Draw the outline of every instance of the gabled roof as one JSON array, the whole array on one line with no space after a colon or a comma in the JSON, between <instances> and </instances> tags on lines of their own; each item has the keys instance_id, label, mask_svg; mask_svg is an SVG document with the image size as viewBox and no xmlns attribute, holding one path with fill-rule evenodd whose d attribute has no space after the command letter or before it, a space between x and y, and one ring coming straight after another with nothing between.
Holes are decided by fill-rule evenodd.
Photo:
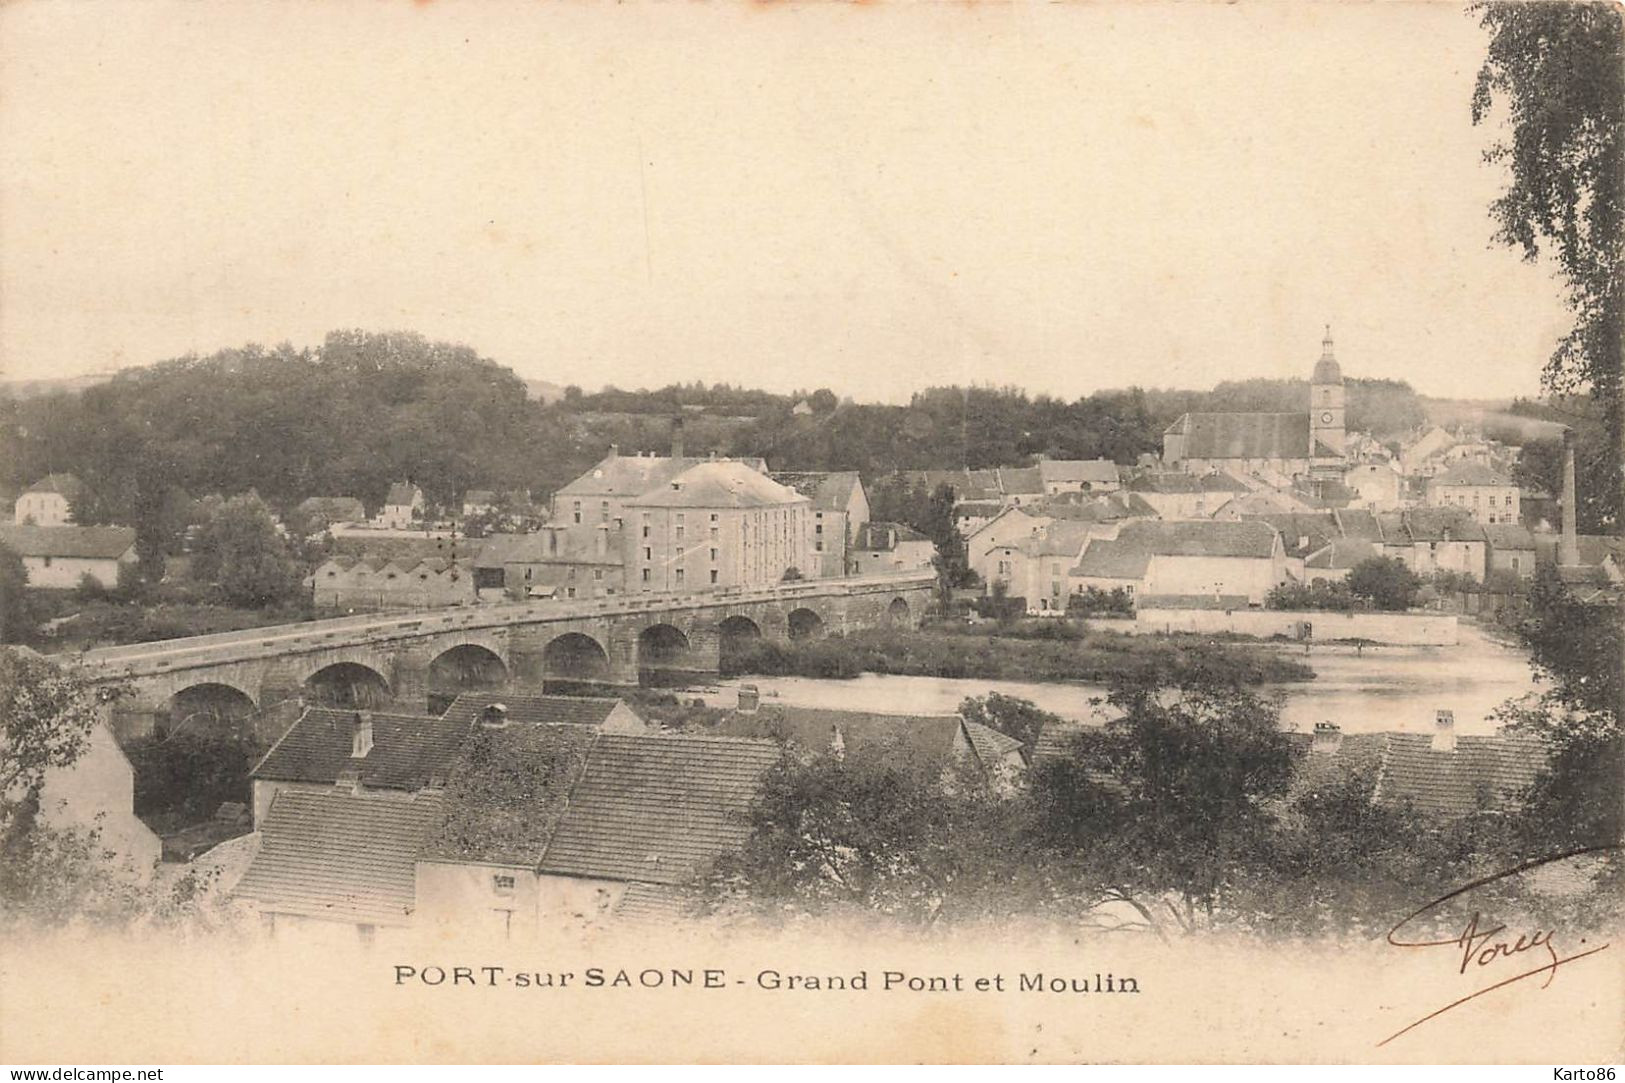
<instances>
[{"instance_id":1,"label":"gabled roof","mask_svg":"<svg viewBox=\"0 0 1625 1083\"><path fill-rule=\"evenodd\" d=\"M456 697L443 714L443 718L449 723L471 727L481 721L487 709L497 704L504 707L503 716L509 724L565 724L596 727L602 725L623 701L611 698L492 692L464 692Z\"/></svg>"},{"instance_id":2,"label":"gabled roof","mask_svg":"<svg viewBox=\"0 0 1625 1083\"><path fill-rule=\"evenodd\" d=\"M23 493L53 493L61 495L71 501L78 499L84 493L84 487L78 478L70 473L60 472L50 474L26 488Z\"/></svg>"},{"instance_id":3,"label":"gabled roof","mask_svg":"<svg viewBox=\"0 0 1625 1083\"><path fill-rule=\"evenodd\" d=\"M25 557L40 557L94 559L118 559L132 550L136 542L136 531L130 528L117 526L41 526L0 524L0 545L5 545Z\"/></svg>"},{"instance_id":4,"label":"gabled roof","mask_svg":"<svg viewBox=\"0 0 1625 1083\"><path fill-rule=\"evenodd\" d=\"M1310 457L1310 429L1308 413L1186 413L1169 427L1167 434L1185 436L1182 458L1217 459L1304 459Z\"/></svg>"},{"instance_id":5,"label":"gabled roof","mask_svg":"<svg viewBox=\"0 0 1625 1083\"><path fill-rule=\"evenodd\" d=\"M1482 809L1504 808L1533 782L1546 761L1547 751L1537 738L1520 735L1457 735L1455 752L1434 751L1430 734L1389 733L1376 799L1387 804L1409 803L1419 811L1458 816Z\"/></svg>"},{"instance_id":6,"label":"gabled roof","mask_svg":"<svg viewBox=\"0 0 1625 1083\"><path fill-rule=\"evenodd\" d=\"M333 784L347 769L356 768L364 788L414 790L425 786L433 776L446 774L470 732L467 724L431 716L370 712L374 742L366 757L352 758L353 738L361 712L309 706L275 745L265 755L250 774L257 780Z\"/></svg>"},{"instance_id":7,"label":"gabled roof","mask_svg":"<svg viewBox=\"0 0 1625 1083\"><path fill-rule=\"evenodd\" d=\"M1485 542L1485 528L1464 511L1450 508L1414 508L1400 513L1401 528L1398 536L1416 542L1456 541L1461 542ZM1391 542L1396 539L1388 530L1388 524L1384 521L1384 539Z\"/></svg>"},{"instance_id":8,"label":"gabled roof","mask_svg":"<svg viewBox=\"0 0 1625 1083\"><path fill-rule=\"evenodd\" d=\"M1045 492L1040 468L1026 468L1002 467L997 470L1000 492L1006 495L1037 495Z\"/></svg>"},{"instance_id":9,"label":"gabled roof","mask_svg":"<svg viewBox=\"0 0 1625 1083\"><path fill-rule=\"evenodd\" d=\"M558 490L555 495L570 498L635 497L666 484L678 475L694 467L714 460L705 457L623 456L613 451L591 469ZM736 460L754 472L765 471L765 463L759 457Z\"/></svg>"},{"instance_id":10,"label":"gabled roof","mask_svg":"<svg viewBox=\"0 0 1625 1083\"><path fill-rule=\"evenodd\" d=\"M1487 540L1492 547L1499 550L1525 550L1532 551L1536 548L1533 535L1525 526L1514 523L1486 524L1483 529Z\"/></svg>"},{"instance_id":11,"label":"gabled roof","mask_svg":"<svg viewBox=\"0 0 1625 1083\"><path fill-rule=\"evenodd\" d=\"M1460 462L1432 478L1430 484L1434 486L1487 486L1512 487L1514 483L1488 466L1473 462Z\"/></svg>"},{"instance_id":12,"label":"gabled roof","mask_svg":"<svg viewBox=\"0 0 1625 1083\"><path fill-rule=\"evenodd\" d=\"M261 910L366 924L407 925L415 905L415 863L424 842L438 821L442 798L435 792L420 793L410 797L285 790L277 794L263 823L259 825L260 848L232 894L258 901Z\"/></svg>"},{"instance_id":13,"label":"gabled roof","mask_svg":"<svg viewBox=\"0 0 1625 1083\"><path fill-rule=\"evenodd\" d=\"M786 705L771 705L750 714L737 714L727 717L717 730L731 735L767 738L791 744L803 752L817 754L829 750L837 732L846 748L870 745L903 747L931 759L945 759L950 755L962 720L956 715L889 714L874 712L814 708Z\"/></svg>"},{"instance_id":14,"label":"gabled roof","mask_svg":"<svg viewBox=\"0 0 1625 1083\"><path fill-rule=\"evenodd\" d=\"M1204 491L1198 479L1191 474L1176 472L1145 473L1132 478L1124 487L1130 491L1137 493L1175 494L1196 494Z\"/></svg>"},{"instance_id":15,"label":"gabled roof","mask_svg":"<svg viewBox=\"0 0 1625 1083\"><path fill-rule=\"evenodd\" d=\"M1117 463L1107 459L1081 460L1046 459L1038 461L1037 468L1044 485L1077 483L1094 484L1116 484L1120 477Z\"/></svg>"},{"instance_id":16,"label":"gabled roof","mask_svg":"<svg viewBox=\"0 0 1625 1083\"><path fill-rule=\"evenodd\" d=\"M601 734L596 738L585 772L570 794L568 806L541 859L541 873L662 884L682 884L700 873L721 854L741 846L751 833L746 814L765 774L781 757L774 742L746 738Z\"/></svg>"},{"instance_id":17,"label":"gabled roof","mask_svg":"<svg viewBox=\"0 0 1625 1083\"><path fill-rule=\"evenodd\" d=\"M930 542L929 538L905 524L876 522L868 522L856 533L853 545L853 550L878 551L892 551L897 545L907 542Z\"/></svg>"},{"instance_id":18,"label":"gabled roof","mask_svg":"<svg viewBox=\"0 0 1625 1083\"><path fill-rule=\"evenodd\" d=\"M794 489L811 500L813 510L844 512L849 509L861 485L859 474L854 471L826 472L786 472L780 471L769 474L772 479L780 484Z\"/></svg>"},{"instance_id":19,"label":"gabled roof","mask_svg":"<svg viewBox=\"0 0 1625 1083\"><path fill-rule=\"evenodd\" d=\"M800 493L737 461L719 460L703 462L676 475L664 484L651 489L626 502L627 507L714 508L753 508L785 506L810 502Z\"/></svg>"},{"instance_id":20,"label":"gabled roof","mask_svg":"<svg viewBox=\"0 0 1625 1083\"><path fill-rule=\"evenodd\" d=\"M1343 508L1332 511L1333 520L1344 536L1371 541L1381 541L1381 528L1376 515L1369 510Z\"/></svg>"},{"instance_id":21,"label":"gabled roof","mask_svg":"<svg viewBox=\"0 0 1625 1083\"><path fill-rule=\"evenodd\" d=\"M1021 751L1025 746L1020 740L981 723L964 722L963 729L968 742L984 770L990 770L1003 761L1008 754Z\"/></svg>"},{"instance_id":22,"label":"gabled roof","mask_svg":"<svg viewBox=\"0 0 1625 1083\"><path fill-rule=\"evenodd\" d=\"M1069 575L1080 577L1143 580L1153 555L1146 547L1107 539L1092 540L1083 552L1078 564L1070 570Z\"/></svg>"},{"instance_id":23,"label":"gabled roof","mask_svg":"<svg viewBox=\"0 0 1625 1083\"><path fill-rule=\"evenodd\" d=\"M1092 536L1092 523L1068 519L1057 519L1043 528L1024 545L1024 550L1035 557L1062 556L1072 560L1077 558Z\"/></svg>"},{"instance_id":24,"label":"gabled roof","mask_svg":"<svg viewBox=\"0 0 1625 1083\"><path fill-rule=\"evenodd\" d=\"M1377 544L1361 539L1338 538L1306 557L1305 566L1310 569L1339 570L1350 569L1365 560L1381 556Z\"/></svg>"},{"instance_id":25,"label":"gabled roof","mask_svg":"<svg viewBox=\"0 0 1625 1083\"><path fill-rule=\"evenodd\" d=\"M1118 541L1141 547L1158 555L1267 558L1273 555L1276 533L1268 524L1259 522L1181 521L1156 521L1136 520L1124 524L1119 531Z\"/></svg>"},{"instance_id":26,"label":"gabled roof","mask_svg":"<svg viewBox=\"0 0 1625 1083\"><path fill-rule=\"evenodd\" d=\"M1263 523L1278 531L1282 538L1284 548L1291 557L1303 557L1320 549L1341 536L1336 519L1331 513L1319 512L1304 512L1255 515L1242 515L1242 521ZM1300 545L1300 538L1305 542Z\"/></svg>"},{"instance_id":27,"label":"gabled roof","mask_svg":"<svg viewBox=\"0 0 1625 1083\"><path fill-rule=\"evenodd\" d=\"M384 504L389 505L403 506L412 504L421 497L421 489L409 482L403 483L391 483Z\"/></svg>"}]
</instances>

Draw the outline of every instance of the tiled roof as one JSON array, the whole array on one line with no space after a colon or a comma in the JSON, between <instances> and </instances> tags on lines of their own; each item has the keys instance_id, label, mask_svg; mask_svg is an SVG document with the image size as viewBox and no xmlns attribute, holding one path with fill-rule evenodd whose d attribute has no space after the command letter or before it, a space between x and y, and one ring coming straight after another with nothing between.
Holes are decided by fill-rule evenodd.
<instances>
[{"instance_id":1,"label":"tiled roof","mask_svg":"<svg viewBox=\"0 0 1625 1083\"><path fill-rule=\"evenodd\" d=\"M858 473L853 471L837 472L774 472L770 474L771 479L795 490L810 499L814 510L843 512L849 509L860 484Z\"/></svg>"},{"instance_id":2,"label":"tiled roof","mask_svg":"<svg viewBox=\"0 0 1625 1083\"><path fill-rule=\"evenodd\" d=\"M1152 553L1144 547L1109 539L1095 539L1085 548L1077 565L1068 572L1072 576L1096 578L1127 579L1143 579L1152 559Z\"/></svg>"},{"instance_id":3,"label":"tiled roof","mask_svg":"<svg viewBox=\"0 0 1625 1083\"><path fill-rule=\"evenodd\" d=\"M392 483L388 491L385 502L386 505L412 505L421 494L415 485L408 483Z\"/></svg>"},{"instance_id":4,"label":"tiled roof","mask_svg":"<svg viewBox=\"0 0 1625 1083\"><path fill-rule=\"evenodd\" d=\"M945 759L951 754L961 721L957 715L888 714L871 712L771 705L751 714L732 714L720 724L718 731L731 735L768 738L793 744L803 751L815 754L829 750L838 731L845 748L869 745L903 746L932 760Z\"/></svg>"},{"instance_id":5,"label":"tiled roof","mask_svg":"<svg viewBox=\"0 0 1625 1083\"><path fill-rule=\"evenodd\" d=\"M415 903L415 864L424 842L437 821L441 803L439 793L420 793L411 797L285 790L277 794L260 829L260 849L232 893L258 902L261 910L380 925L408 924Z\"/></svg>"},{"instance_id":6,"label":"tiled roof","mask_svg":"<svg viewBox=\"0 0 1625 1083\"><path fill-rule=\"evenodd\" d=\"M1037 468L1041 478L1046 485L1067 483L1112 484L1119 482L1119 470L1116 463L1107 459L1081 460L1067 460L1045 459L1038 463Z\"/></svg>"},{"instance_id":7,"label":"tiled roof","mask_svg":"<svg viewBox=\"0 0 1625 1083\"><path fill-rule=\"evenodd\" d=\"M695 898L691 892L674 885L635 882L627 885L614 910L616 918L630 923L664 925L684 917Z\"/></svg>"},{"instance_id":8,"label":"tiled roof","mask_svg":"<svg viewBox=\"0 0 1625 1083\"><path fill-rule=\"evenodd\" d=\"M697 465L627 501L627 507L644 507L751 508L784 506L809 502L800 493L739 462L718 460Z\"/></svg>"},{"instance_id":9,"label":"tiled roof","mask_svg":"<svg viewBox=\"0 0 1625 1083\"><path fill-rule=\"evenodd\" d=\"M76 476L64 472L50 474L26 488L23 493L54 493L64 496L71 501L81 496L85 488Z\"/></svg>"},{"instance_id":10,"label":"tiled roof","mask_svg":"<svg viewBox=\"0 0 1625 1083\"><path fill-rule=\"evenodd\" d=\"M1453 541L1464 542L1485 540L1484 527L1463 511L1451 508L1415 508L1400 513L1402 528L1398 536L1414 542ZM1391 542L1395 540L1384 523L1385 540Z\"/></svg>"},{"instance_id":11,"label":"tiled roof","mask_svg":"<svg viewBox=\"0 0 1625 1083\"><path fill-rule=\"evenodd\" d=\"M1256 522L1182 521L1138 521L1126 522L1119 531L1118 540L1142 547L1158 555L1176 555L1267 558L1273 554L1276 532L1268 524Z\"/></svg>"},{"instance_id":12,"label":"tiled roof","mask_svg":"<svg viewBox=\"0 0 1625 1083\"><path fill-rule=\"evenodd\" d=\"M1482 464L1471 462L1461 462L1432 478L1430 484L1436 486L1488 486L1511 487L1514 483L1489 467Z\"/></svg>"},{"instance_id":13,"label":"tiled roof","mask_svg":"<svg viewBox=\"0 0 1625 1083\"><path fill-rule=\"evenodd\" d=\"M500 705L505 708L503 715L510 724L563 724L589 726L601 726L622 700L611 698L489 692L465 692L457 696L442 716L449 723L469 727L481 721L484 711L493 705Z\"/></svg>"},{"instance_id":14,"label":"tiled roof","mask_svg":"<svg viewBox=\"0 0 1625 1083\"><path fill-rule=\"evenodd\" d=\"M1000 492L1007 495L1017 495L1040 494L1045 491L1040 468L1024 468L1002 467L997 470Z\"/></svg>"},{"instance_id":15,"label":"tiled roof","mask_svg":"<svg viewBox=\"0 0 1625 1083\"><path fill-rule=\"evenodd\" d=\"M1279 513L1256 515L1243 515L1243 521L1263 523L1275 529L1281 536L1285 551L1293 557L1305 557L1329 544L1341 536L1337 521L1331 513L1308 512L1304 513ZM1307 539L1301 545L1300 539Z\"/></svg>"},{"instance_id":16,"label":"tiled roof","mask_svg":"<svg viewBox=\"0 0 1625 1083\"><path fill-rule=\"evenodd\" d=\"M1183 458L1218 459L1304 459L1310 456L1310 429L1308 413L1189 413L1182 416L1167 432L1185 435Z\"/></svg>"},{"instance_id":17,"label":"tiled roof","mask_svg":"<svg viewBox=\"0 0 1625 1083\"><path fill-rule=\"evenodd\" d=\"M5 545L25 557L77 558L82 559L118 559L131 550L136 542L136 532L131 528L116 526L41 526L0 524L0 545Z\"/></svg>"},{"instance_id":18,"label":"tiled roof","mask_svg":"<svg viewBox=\"0 0 1625 1083\"><path fill-rule=\"evenodd\" d=\"M1147 492L1161 494L1193 494L1205 491L1195 476L1181 472L1159 472L1142 474L1130 480L1125 486L1129 491L1139 493Z\"/></svg>"},{"instance_id":19,"label":"tiled roof","mask_svg":"<svg viewBox=\"0 0 1625 1083\"><path fill-rule=\"evenodd\" d=\"M1002 504L996 501L962 501L955 504L955 516L965 517L990 518L997 515L1003 508Z\"/></svg>"},{"instance_id":20,"label":"tiled roof","mask_svg":"<svg viewBox=\"0 0 1625 1083\"><path fill-rule=\"evenodd\" d=\"M1544 747L1537 738L1518 735L1458 735L1454 752L1434 751L1430 734L1389 733L1376 798L1386 804L1410 804L1419 811L1458 816L1482 809L1503 808L1533 782L1547 759Z\"/></svg>"},{"instance_id":21,"label":"tiled roof","mask_svg":"<svg viewBox=\"0 0 1625 1083\"><path fill-rule=\"evenodd\" d=\"M765 773L780 757L780 749L770 741L739 738L600 734L596 739L585 772L570 795L567 808L540 862L541 873L678 885L691 879L722 854L740 846L750 834L746 813Z\"/></svg>"},{"instance_id":22,"label":"tiled roof","mask_svg":"<svg viewBox=\"0 0 1625 1083\"><path fill-rule=\"evenodd\" d=\"M1535 547L1533 534L1526 528L1521 525L1512 523L1485 525L1484 530L1487 540L1492 547L1499 550L1524 550L1533 551Z\"/></svg>"},{"instance_id":23,"label":"tiled roof","mask_svg":"<svg viewBox=\"0 0 1625 1083\"><path fill-rule=\"evenodd\" d=\"M1381 529L1376 515L1368 510L1343 508L1332 512L1333 519L1345 537L1374 541L1381 541Z\"/></svg>"},{"instance_id":24,"label":"tiled roof","mask_svg":"<svg viewBox=\"0 0 1625 1083\"><path fill-rule=\"evenodd\" d=\"M1247 485L1233 476L1223 471L1217 471L1198 477L1198 483L1201 490L1205 492L1220 493L1224 492L1235 493L1246 493L1251 491Z\"/></svg>"},{"instance_id":25,"label":"tiled roof","mask_svg":"<svg viewBox=\"0 0 1625 1083\"><path fill-rule=\"evenodd\" d=\"M373 746L365 757L351 757L358 716L357 711L309 707L252 771L254 779L333 784L346 769L357 768L364 787L388 789L416 789L425 785L432 776L446 773L469 734L468 723L427 716L372 712Z\"/></svg>"},{"instance_id":26,"label":"tiled roof","mask_svg":"<svg viewBox=\"0 0 1625 1083\"><path fill-rule=\"evenodd\" d=\"M917 542L930 541L924 535L905 524L876 522L865 523L856 534L853 546L854 550L889 551L904 542Z\"/></svg>"},{"instance_id":27,"label":"tiled roof","mask_svg":"<svg viewBox=\"0 0 1625 1083\"><path fill-rule=\"evenodd\" d=\"M558 490L555 495L568 498L635 497L666 484L678 475L696 466L717 460L704 457L623 456L612 452L588 471ZM736 461L757 473L766 468L760 458L746 458Z\"/></svg>"},{"instance_id":28,"label":"tiled roof","mask_svg":"<svg viewBox=\"0 0 1625 1083\"><path fill-rule=\"evenodd\" d=\"M1310 555L1305 562L1306 568L1334 570L1350 569L1365 560L1381 556L1379 548L1373 543L1360 539L1334 539L1331 543Z\"/></svg>"},{"instance_id":29,"label":"tiled roof","mask_svg":"<svg viewBox=\"0 0 1625 1083\"><path fill-rule=\"evenodd\" d=\"M1075 561L1091 537L1092 523L1068 519L1062 519L1049 523L1023 547L1031 556L1059 556Z\"/></svg>"},{"instance_id":30,"label":"tiled roof","mask_svg":"<svg viewBox=\"0 0 1625 1083\"><path fill-rule=\"evenodd\" d=\"M1009 753L1022 750L1024 746L1020 740L980 723L966 722L963 727L967 739L984 769L989 769L1002 762Z\"/></svg>"}]
</instances>

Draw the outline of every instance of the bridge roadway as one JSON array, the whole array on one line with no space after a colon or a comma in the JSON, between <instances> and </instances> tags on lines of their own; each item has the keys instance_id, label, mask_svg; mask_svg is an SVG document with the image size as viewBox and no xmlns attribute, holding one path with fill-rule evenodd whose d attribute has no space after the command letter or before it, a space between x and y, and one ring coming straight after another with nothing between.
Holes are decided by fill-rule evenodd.
<instances>
[{"instance_id":1,"label":"bridge roadway","mask_svg":"<svg viewBox=\"0 0 1625 1083\"><path fill-rule=\"evenodd\" d=\"M716 672L722 637L735 625L750 634L778 639L887 624L917 625L936 583L932 571L911 571L679 594L632 594L594 600L517 602L337 618L91 650L60 659L74 662L95 681L129 681L150 714L166 710L169 698L197 685L220 685L237 691L258 708L297 692L316 672L340 664L360 665L378 675L396 701L406 701L429 687L428 669L452 650L477 651L500 663L503 687L538 687L546 679L586 679L611 684L637 684L640 671L654 663L697 672ZM576 662L554 646L575 641Z\"/></svg>"}]
</instances>

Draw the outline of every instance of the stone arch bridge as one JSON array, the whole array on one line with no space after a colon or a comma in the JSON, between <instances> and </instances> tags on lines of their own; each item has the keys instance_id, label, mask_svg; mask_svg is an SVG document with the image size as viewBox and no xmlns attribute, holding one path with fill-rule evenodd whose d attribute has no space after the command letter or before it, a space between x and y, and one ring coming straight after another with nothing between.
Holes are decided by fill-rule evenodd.
<instances>
[{"instance_id":1,"label":"stone arch bridge","mask_svg":"<svg viewBox=\"0 0 1625 1083\"><path fill-rule=\"evenodd\" d=\"M734 589L691 595L632 595L587 601L537 601L349 617L94 650L75 656L82 669L99 682L128 682L134 693L115 710L116 727L124 736L149 731L154 725L199 714L247 717L311 701L416 711L436 710L459 692L472 689L573 691L680 682L717 675L725 656L754 639L789 640L889 625L915 627L930 601L936 578L928 571L785 583L762 589Z\"/></svg>"}]
</instances>

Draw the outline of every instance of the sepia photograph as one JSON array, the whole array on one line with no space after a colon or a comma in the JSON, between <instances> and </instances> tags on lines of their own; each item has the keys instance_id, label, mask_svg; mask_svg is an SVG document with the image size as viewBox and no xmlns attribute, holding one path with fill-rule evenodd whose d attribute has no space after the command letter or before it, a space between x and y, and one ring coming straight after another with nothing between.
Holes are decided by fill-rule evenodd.
<instances>
[{"instance_id":1,"label":"sepia photograph","mask_svg":"<svg viewBox=\"0 0 1625 1083\"><path fill-rule=\"evenodd\" d=\"M1625 1057L1625 525L1625 9L1611 2L717 0L707 3L13 1L0 7L0 1060L13 1080L161 1081L190 1065L1495 1064L1597 1072Z\"/></svg>"}]
</instances>

